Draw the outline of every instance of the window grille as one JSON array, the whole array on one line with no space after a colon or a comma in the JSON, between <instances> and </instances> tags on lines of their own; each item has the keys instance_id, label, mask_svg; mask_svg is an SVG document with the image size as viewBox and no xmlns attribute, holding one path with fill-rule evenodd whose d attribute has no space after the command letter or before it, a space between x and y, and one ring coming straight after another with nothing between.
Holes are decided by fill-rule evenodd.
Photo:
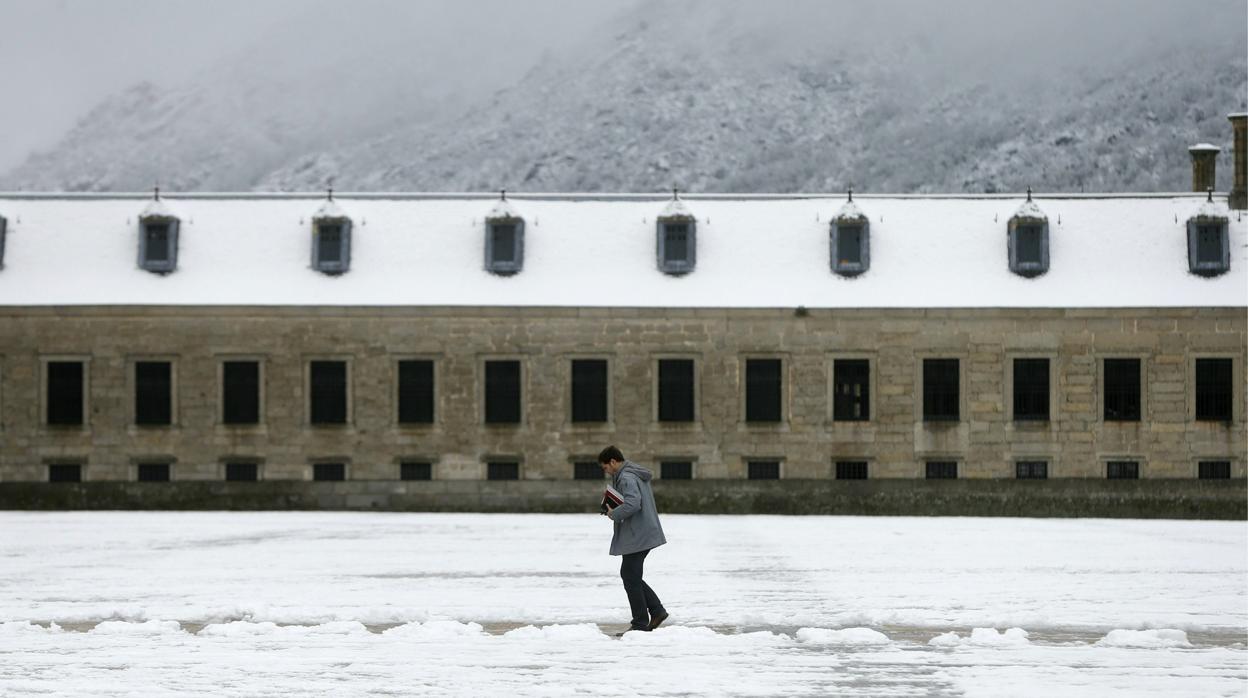
<instances>
[{"instance_id":1,"label":"window grille","mask_svg":"<svg viewBox=\"0 0 1248 698\"><path fill-rule=\"evenodd\" d=\"M1107 475L1107 479L1139 479L1139 465L1137 461L1108 461L1106 471Z\"/></svg>"},{"instance_id":2,"label":"window grille","mask_svg":"<svg viewBox=\"0 0 1248 698\"><path fill-rule=\"evenodd\" d=\"M746 376L745 419L749 422L780 422L782 417L782 361L778 359L747 359L745 367Z\"/></svg>"},{"instance_id":3,"label":"window grille","mask_svg":"<svg viewBox=\"0 0 1248 698\"><path fill-rule=\"evenodd\" d=\"M855 276L863 273L869 269L870 261L869 248L869 223L864 219L855 218L847 220L835 219L831 225L832 269L835 273L845 276Z\"/></svg>"},{"instance_id":4,"label":"window grille","mask_svg":"<svg viewBox=\"0 0 1248 698\"><path fill-rule=\"evenodd\" d=\"M1032 221L1022 222L1012 219L1009 228L1009 260L1011 272L1026 277L1034 277L1047 272L1049 265L1048 221Z\"/></svg>"},{"instance_id":5,"label":"window grille","mask_svg":"<svg viewBox=\"0 0 1248 698\"><path fill-rule=\"evenodd\" d=\"M47 392L46 419L48 425L61 426L73 426L82 425L84 421L84 363L79 361L49 361L46 365Z\"/></svg>"},{"instance_id":6,"label":"window grille","mask_svg":"<svg viewBox=\"0 0 1248 698\"><path fill-rule=\"evenodd\" d=\"M923 359L923 421L959 421L960 415L959 359Z\"/></svg>"},{"instance_id":7,"label":"window grille","mask_svg":"<svg viewBox=\"0 0 1248 698\"><path fill-rule=\"evenodd\" d=\"M835 465L835 478L839 480L858 479L868 479L868 465L867 461L837 461Z\"/></svg>"},{"instance_id":8,"label":"window grille","mask_svg":"<svg viewBox=\"0 0 1248 698\"><path fill-rule=\"evenodd\" d=\"M1201 221L1193 220L1188 222L1188 242L1189 272L1204 276L1215 276L1229 271L1230 263L1228 225L1226 221Z\"/></svg>"},{"instance_id":9,"label":"window grille","mask_svg":"<svg viewBox=\"0 0 1248 698\"><path fill-rule=\"evenodd\" d=\"M1198 479L1230 479L1230 461L1200 461L1198 465Z\"/></svg>"},{"instance_id":10,"label":"window grille","mask_svg":"<svg viewBox=\"0 0 1248 698\"><path fill-rule=\"evenodd\" d=\"M515 462L489 462L487 468L487 480L519 480L519 463Z\"/></svg>"},{"instance_id":11,"label":"window grille","mask_svg":"<svg viewBox=\"0 0 1248 698\"><path fill-rule=\"evenodd\" d=\"M1140 359L1104 359L1104 421L1140 421L1141 411Z\"/></svg>"},{"instance_id":12,"label":"window grille","mask_svg":"<svg viewBox=\"0 0 1248 698\"><path fill-rule=\"evenodd\" d=\"M508 275L520 272L523 266L524 246L524 220L516 218L504 218L500 219L486 219L486 270L495 274Z\"/></svg>"},{"instance_id":13,"label":"window grille","mask_svg":"<svg viewBox=\"0 0 1248 698\"><path fill-rule=\"evenodd\" d=\"M222 419L225 424L257 424L260 420L260 367L258 361L235 360L222 362L222 390L223 412Z\"/></svg>"},{"instance_id":14,"label":"window grille","mask_svg":"<svg viewBox=\"0 0 1248 698\"><path fill-rule=\"evenodd\" d=\"M1197 358L1195 364L1195 403L1197 420L1230 422L1232 418L1233 391L1232 372L1232 358Z\"/></svg>"},{"instance_id":15,"label":"window grille","mask_svg":"<svg viewBox=\"0 0 1248 698\"><path fill-rule=\"evenodd\" d=\"M352 223L348 218L316 218L313 222L313 256L312 265L314 269L323 273L334 275L347 272L350 268Z\"/></svg>"},{"instance_id":16,"label":"window grille","mask_svg":"<svg viewBox=\"0 0 1248 698\"><path fill-rule=\"evenodd\" d=\"M346 481L346 464L339 462L313 463L313 481Z\"/></svg>"},{"instance_id":17,"label":"window grille","mask_svg":"<svg viewBox=\"0 0 1248 698\"><path fill-rule=\"evenodd\" d=\"M432 360L403 360L398 362L398 422L402 424L433 424L435 408L434 364Z\"/></svg>"},{"instance_id":18,"label":"window grille","mask_svg":"<svg viewBox=\"0 0 1248 698\"><path fill-rule=\"evenodd\" d=\"M258 481L259 477L259 468L258 463L252 462L229 462L225 464L225 481Z\"/></svg>"},{"instance_id":19,"label":"window grille","mask_svg":"<svg viewBox=\"0 0 1248 698\"><path fill-rule=\"evenodd\" d=\"M137 480L140 482L166 482L170 480L170 464L166 463L142 463L137 465Z\"/></svg>"},{"instance_id":20,"label":"window grille","mask_svg":"<svg viewBox=\"0 0 1248 698\"><path fill-rule=\"evenodd\" d=\"M571 361L571 421L579 423L588 422L606 422L608 418L608 362L604 359L577 359Z\"/></svg>"},{"instance_id":21,"label":"window grille","mask_svg":"<svg viewBox=\"0 0 1248 698\"><path fill-rule=\"evenodd\" d=\"M134 364L135 386L135 423L139 425L156 426L172 424L172 377L170 361L139 361Z\"/></svg>"},{"instance_id":22,"label":"window grille","mask_svg":"<svg viewBox=\"0 0 1248 698\"><path fill-rule=\"evenodd\" d=\"M485 362L485 422L491 424L515 424L521 422L521 369L520 362L516 360L493 360Z\"/></svg>"},{"instance_id":23,"label":"window grille","mask_svg":"<svg viewBox=\"0 0 1248 698\"><path fill-rule=\"evenodd\" d=\"M345 361L337 360L319 360L310 362L309 372L310 392L310 422L315 425L345 424L347 420L347 365Z\"/></svg>"},{"instance_id":24,"label":"window grille","mask_svg":"<svg viewBox=\"0 0 1248 698\"><path fill-rule=\"evenodd\" d=\"M48 481L60 483L65 482L72 482L76 483L82 481L82 468L81 464L50 464L48 467Z\"/></svg>"},{"instance_id":25,"label":"window grille","mask_svg":"<svg viewBox=\"0 0 1248 698\"><path fill-rule=\"evenodd\" d=\"M1048 421L1050 417L1050 387L1049 358L1020 358L1013 361L1013 412L1015 421Z\"/></svg>"},{"instance_id":26,"label":"window grille","mask_svg":"<svg viewBox=\"0 0 1248 698\"><path fill-rule=\"evenodd\" d=\"M688 480L692 479L692 475L693 465L691 461L662 461L660 464L660 479L675 479Z\"/></svg>"},{"instance_id":27,"label":"window grille","mask_svg":"<svg viewBox=\"0 0 1248 698\"><path fill-rule=\"evenodd\" d=\"M404 461L400 463L400 479L406 481L414 481L419 480L424 481L432 479L432 463L423 461Z\"/></svg>"},{"instance_id":28,"label":"window grille","mask_svg":"<svg viewBox=\"0 0 1248 698\"><path fill-rule=\"evenodd\" d=\"M686 274L692 271L696 264L696 222L691 218L679 218L675 219L660 219L657 224L658 230L658 265L661 272L674 275Z\"/></svg>"},{"instance_id":29,"label":"window grille","mask_svg":"<svg viewBox=\"0 0 1248 698\"><path fill-rule=\"evenodd\" d=\"M833 419L839 421L867 421L870 417L870 403L869 384L870 372L868 359L839 359L834 362L833 373Z\"/></svg>"},{"instance_id":30,"label":"window grille","mask_svg":"<svg viewBox=\"0 0 1248 698\"><path fill-rule=\"evenodd\" d=\"M159 217L148 217L140 220L139 267L147 271L164 274L175 270L177 261L177 249L179 222L177 218Z\"/></svg>"},{"instance_id":31,"label":"window grille","mask_svg":"<svg viewBox=\"0 0 1248 698\"><path fill-rule=\"evenodd\" d=\"M695 419L694 361L690 359L663 359L658 362L659 383L658 410L659 422L689 422Z\"/></svg>"},{"instance_id":32,"label":"window grille","mask_svg":"<svg viewBox=\"0 0 1248 698\"><path fill-rule=\"evenodd\" d=\"M1016 475L1017 479L1048 479L1048 463L1045 461L1018 461L1016 464Z\"/></svg>"},{"instance_id":33,"label":"window grille","mask_svg":"<svg viewBox=\"0 0 1248 698\"><path fill-rule=\"evenodd\" d=\"M602 480L605 476L601 466L597 461L583 461L574 463L573 468L573 477L577 480Z\"/></svg>"},{"instance_id":34,"label":"window grille","mask_svg":"<svg viewBox=\"0 0 1248 698\"><path fill-rule=\"evenodd\" d=\"M926 479L955 479L958 477L956 461L926 461Z\"/></svg>"},{"instance_id":35,"label":"window grille","mask_svg":"<svg viewBox=\"0 0 1248 698\"><path fill-rule=\"evenodd\" d=\"M747 477L751 480L760 480L764 479L771 480L780 479L780 461L768 460L766 461L751 461L747 463Z\"/></svg>"}]
</instances>

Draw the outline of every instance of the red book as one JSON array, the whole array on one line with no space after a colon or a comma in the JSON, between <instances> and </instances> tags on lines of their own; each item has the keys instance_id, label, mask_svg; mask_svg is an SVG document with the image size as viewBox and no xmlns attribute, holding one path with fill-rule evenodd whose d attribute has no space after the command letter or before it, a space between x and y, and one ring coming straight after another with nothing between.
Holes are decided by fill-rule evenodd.
<instances>
[{"instance_id":1,"label":"red book","mask_svg":"<svg viewBox=\"0 0 1248 698\"><path fill-rule=\"evenodd\" d=\"M622 495L615 489L612 486L608 485L603 495L601 506L607 510L612 510L621 505L624 500Z\"/></svg>"}]
</instances>

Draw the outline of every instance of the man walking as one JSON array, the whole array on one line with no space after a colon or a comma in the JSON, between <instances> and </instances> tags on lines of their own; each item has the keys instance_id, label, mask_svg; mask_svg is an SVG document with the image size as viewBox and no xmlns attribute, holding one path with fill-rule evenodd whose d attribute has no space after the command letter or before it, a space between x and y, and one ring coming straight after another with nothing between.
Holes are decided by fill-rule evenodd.
<instances>
[{"instance_id":1,"label":"man walking","mask_svg":"<svg viewBox=\"0 0 1248 698\"><path fill-rule=\"evenodd\" d=\"M629 630L651 631L659 627L669 616L656 594L643 580L643 563L650 550L666 543L659 520L650 482L653 476L650 471L624 458L620 450L614 446L607 446L597 457L604 472L612 477L612 486L621 494L623 501L619 506L602 512L614 521L614 531L609 554L622 556L620 573L631 610L632 618Z\"/></svg>"}]
</instances>

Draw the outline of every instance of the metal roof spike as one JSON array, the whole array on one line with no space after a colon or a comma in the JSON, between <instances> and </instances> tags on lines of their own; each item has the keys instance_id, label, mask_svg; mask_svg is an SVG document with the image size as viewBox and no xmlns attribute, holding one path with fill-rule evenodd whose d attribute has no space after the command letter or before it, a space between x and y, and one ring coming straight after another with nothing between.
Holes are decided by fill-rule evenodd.
<instances>
[{"instance_id":1,"label":"metal roof spike","mask_svg":"<svg viewBox=\"0 0 1248 698\"><path fill-rule=\"evenodd\" d=\"M1028 202L1032 201L1032 189L1029 185L1026 191L1027 196L1027 200Z\"/></svg>"},{"instance_id":2,"label":"metal roof spike","mask_svg":"<svg viewBox=\"0 0 1248 698\"><path fill-rule=\"evenodd\" d=\"M500 197L502 201L506 201L506 189L501 189L500 192Z\"/></svg>"},{"instance_id":3,"label":"metal roof spike","mask_svg":"<svg viewBox=\"0 0 1248 698\"><path fill-rule=\"evenodd\" d=\"M848 189L848 201L851 202L853 201L853 188L851 185Z\"/></svg>"}]
</instances>

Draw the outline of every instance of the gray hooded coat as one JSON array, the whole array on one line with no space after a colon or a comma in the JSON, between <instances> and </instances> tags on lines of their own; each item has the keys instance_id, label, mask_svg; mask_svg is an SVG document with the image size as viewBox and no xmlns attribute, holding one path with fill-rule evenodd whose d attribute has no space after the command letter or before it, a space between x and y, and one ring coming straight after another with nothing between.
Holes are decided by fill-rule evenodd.
<instances>
[{"instance_id":1,"label":"gray hooded coat","mask_svg":"<svg viewBox=\"0 0 1248 698\"><path fill-rule=\"evenodd\" d=\"M614 533L610 548L610 555L624 555L651 549L667 543L659 521L650 481L653 476L650 471L626 459L624 464L612 479L612 485L623 497L623 503L608 514L614 522Z\"/></svg>"}]
</instances>

